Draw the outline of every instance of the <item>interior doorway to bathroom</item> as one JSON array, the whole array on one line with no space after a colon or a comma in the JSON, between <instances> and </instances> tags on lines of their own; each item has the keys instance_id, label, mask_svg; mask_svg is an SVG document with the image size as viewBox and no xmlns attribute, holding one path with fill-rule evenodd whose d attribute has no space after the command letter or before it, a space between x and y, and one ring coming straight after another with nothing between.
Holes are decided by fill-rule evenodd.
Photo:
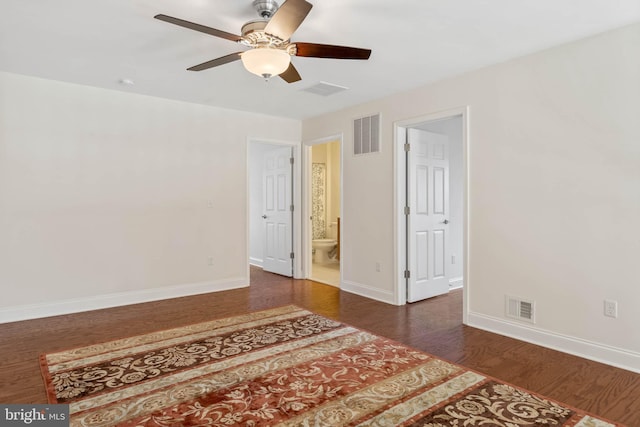
<instances>
[{"instance_id":1,"label":"interior doorway to bathroom","mask_svg":"<svg viewBox=\"0 0 640 427\"><path fill-rule=\"evenodd\" d=\"M338 287L340 286L341 240L340 226L341 206L341 138L335 137L306 144L305 181L305 201L307 224L305 235L305 253L307 277L312 280Z\"/></svg>"}]
</instances>

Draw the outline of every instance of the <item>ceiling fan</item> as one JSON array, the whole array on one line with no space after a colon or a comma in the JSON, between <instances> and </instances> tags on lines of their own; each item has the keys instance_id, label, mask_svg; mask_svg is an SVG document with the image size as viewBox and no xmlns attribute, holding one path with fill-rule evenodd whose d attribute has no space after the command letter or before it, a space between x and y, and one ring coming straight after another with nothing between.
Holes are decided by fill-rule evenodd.
<instances>
[{"instance_id":1,"label":"ceiling fan","mask_svg":"<svg viewBox=\"0 0 640 427\"><path fill-rule=\"evenodd\" d=\"M250 21L243 25L240 36L220 30L158 13L154 18L190 29L243 44L251 49L237 52L190 67L189 71L201 71L241 59L247 70L266 79L278 75L289 84L301 80L301 76L291 62L291 56L323 58L367 60L370 56L371 50L351 47L301 42L291 42L290 38L306 17L313 5L304 0L287 0L279 7L275 0L253 0L253 6L262 18Z\"/></svg>"}]
</instances>

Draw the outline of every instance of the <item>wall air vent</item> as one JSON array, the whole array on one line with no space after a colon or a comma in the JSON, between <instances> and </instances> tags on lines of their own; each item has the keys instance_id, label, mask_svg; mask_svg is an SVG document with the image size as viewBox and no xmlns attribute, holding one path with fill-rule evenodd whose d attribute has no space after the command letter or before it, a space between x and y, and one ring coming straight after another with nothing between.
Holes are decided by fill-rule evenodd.
<instances>
[{"instance_id":1,"label":"wall air vent","mask_svg":"<svg viewBox=\"0 0 640 427\"><path fill-rule=\"evenodd\" d=\"M354 155L356 155L379 152L380 150L380 142L379 138L380 134L380 114L369 116L353 120L353 149Z\"/></svg>"},{"instance_id":2,"label":"wall air vent","mask_svg":"<svg viewBox=\"0 0 640 427\"><path fill-rule=\"evenodd\" d=\"M506 316L512 318L533 323L535 323L535 304L533 301L529 301L509 296L506 296Z\"/></svg>"}]
</instances>

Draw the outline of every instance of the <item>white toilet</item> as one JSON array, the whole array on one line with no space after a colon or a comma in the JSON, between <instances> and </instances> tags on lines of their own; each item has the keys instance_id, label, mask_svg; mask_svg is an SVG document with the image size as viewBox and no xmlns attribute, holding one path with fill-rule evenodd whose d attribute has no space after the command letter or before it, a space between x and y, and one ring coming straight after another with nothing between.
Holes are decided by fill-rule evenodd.
<instances>
[{"instance_id":1,"label":"white toilet","mask_svg":"<svg viewBox=\"0 0 640 427\"><path fill-rule=\"evenodd\" d=\"M314 262L322 264L330 262L329 253L331 251L336 247L337 242L333 239L313 239L312 242L312 247L314 250Z\"/></svg>"},{"instance_id":2,"label":"white toilet","mask_svg":"<svg viewBox=\"0 0 640 427\"><path fill-rule=\"evenodd\" d=\"M336 246L337 242L334 237L336 236L337 223L333 221L330 225L327 235L330 238L320 239L316 239L312 240L312 246L314 254L313 262L322 264L327 263L331 261L329 254Z\"/></svg>"}]
</instances>

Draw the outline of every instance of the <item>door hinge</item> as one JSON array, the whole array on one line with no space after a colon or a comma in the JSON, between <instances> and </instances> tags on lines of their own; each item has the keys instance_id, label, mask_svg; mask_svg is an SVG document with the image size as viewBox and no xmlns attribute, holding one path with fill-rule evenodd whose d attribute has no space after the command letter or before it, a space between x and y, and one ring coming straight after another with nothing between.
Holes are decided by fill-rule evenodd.
<instances>
[{"instance_id":1,"label":"door hinge","mask_svg":"<svg viewBox=\"0 0 640 427\"><path fill-rule=\"evenodd\" d=\"M294 205L290 205L290 211L293 212L294 210Z\"/></svg>"},{"instance_id":2,"label":"door hinge","mask_svg":"<svg viewBox=\"0 0 640 427\"><path fill-rule=\"evenodd\" d=\"M294 259L294 252L291 252L290 254L290 258L293 259Z\"/></svg>"},{"instance_id":3,"label":"door hinge","mask_svg":"<svg viewBox=\"0 0 640 427\"><path fill-rule=\"evenodd\" d=\"M294 158L292 157L290 157L290 164L294 164Z\"/></svg>"},{"instance_id":4,"label":"door hinge","mask_svg":"<svg viewBox=\"0 0 640 427\"><path fill-rule=\"evenodd\" d=\"M405 143L404 146L404 150L405 152L409 152L410 150L410 145L409 143Z\"/></svg>"},{"instance_id":5,"label":"door hinge","mask_svg":"<svg viewBox=\"0 0 640 427\"><path fill-rule=\"evenodd\" d=\"M404 215L410 215L410 208L409 206L405 206L404 209Z\"/></svg>"},{"instance_id":6,"label":"door hinge","mask_svg":"<svg viewBox=\"0 0 640 427\"><path fill-rule=\"evenodd\" d=\"M405 279L409 279L410 277L410 272L409 270L405 270L404 273L404 277Z\"/></svg>"}]
</instances>

